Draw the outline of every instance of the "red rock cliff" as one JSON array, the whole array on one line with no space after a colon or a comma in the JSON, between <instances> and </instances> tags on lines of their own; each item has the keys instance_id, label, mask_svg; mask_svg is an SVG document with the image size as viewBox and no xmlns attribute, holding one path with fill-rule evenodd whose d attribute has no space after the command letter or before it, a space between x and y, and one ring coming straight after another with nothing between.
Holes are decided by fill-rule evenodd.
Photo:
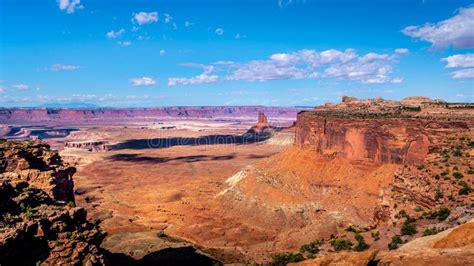
<instances>
[{"instance_id":1,"label":"red rock cliff","mask_svg":"<svg viewBox=\"0 0 474 266\"><path fill-rule=\"evenodd\" d=\"M364 161L374 163L396 163L417 164L422 163L431 148L436 148L439 139L444 137L447 132L468 129L468 124L463 121L436 121L417 118L346 118L322 115L315 112L300 112L297 117L295 146L312 149L322 154L333 156L341 156L353 161Z\"/></svg>"}]
</instances>

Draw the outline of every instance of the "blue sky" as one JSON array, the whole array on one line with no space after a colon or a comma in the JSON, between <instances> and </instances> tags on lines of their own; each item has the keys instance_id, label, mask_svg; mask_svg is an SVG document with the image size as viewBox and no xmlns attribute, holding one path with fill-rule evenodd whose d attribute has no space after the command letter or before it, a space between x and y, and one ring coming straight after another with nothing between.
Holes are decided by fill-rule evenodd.
<instances>
[{"instance_id":1,"label":"blue sky","mask_svg":"<svg viewBox=\"0 0 474 266\"><path fill-rule=\"evenodd\" d=\"M472 1L414 1L288 0L248 1L120 0L41 0L0 0L0 106L36 106L51 102L85 102L114 107L190 105L271 105L276 106L315 105L330 101L338 101L342 94L365 98L379 96L397 100L411 95L422 95L454 101L474 102L474 7Z\"/></svg>"}]
</instances>

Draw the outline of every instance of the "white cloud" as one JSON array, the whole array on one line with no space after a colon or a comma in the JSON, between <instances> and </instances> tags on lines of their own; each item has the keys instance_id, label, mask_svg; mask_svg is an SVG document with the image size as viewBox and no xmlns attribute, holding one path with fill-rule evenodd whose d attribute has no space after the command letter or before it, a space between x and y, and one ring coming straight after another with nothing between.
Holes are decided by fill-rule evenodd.
<instances>
[{"instance_id":1,"label":"white cloud","mask_svg":"<svg viewBox=\"0 0 474 266\"><path fill-rule=\"evenodd\" d=\"M355 50L351 49L346 49L344 52L333 49L329 49L331 50L327 50L320 53L320 61L322 64L326 64L330 63L337 62L345 63L350 61L356 57L356 55Z\"/></svg>"},{"instance_id":2,"label":"white cloud","mask_svg":"<svg viewBox=\"0 0 474 266\"><path fill-rule=\"evenodd\" d=\"M468 79L474 78L474 54L456 54L458 55L454 55L444 58L440 60L447 62L446 68L459 68L461 69L451 72L451 74L452 78L457 79L463 79L470 78Z\"/></svg>"},{"instance_id":3,"label":"white cloud","mask_svg":"<svg viewBox=\"0 0 474 266\"><path fill-rule=\"evenodd\" d=\"M458 49L467 48L474 48L474 7L467 8L460 8L455 16L439 22L435 24L427 23L422 26L410 26L403 29L402 33L416 39L426 41L431 43L433 49L445 49L451 47Z\"/></svg>"},{"instance_id":4,"label":"white cloud","mask_svg":"<svg viewBox=\"0 0 474 266\"><path fill-rule=\"evenodd\" d=\"M228 80L235 80L258 81L274 80L289 79L302 79L306 77L306 71L297 67L293 65L286 64L286 58L281 60L252 61L242 66L237 68L234 72L227 77Z\"/></svg>"},{"instance_id":5,"label":"white cloud","mask_svg":"<svg viewBox=\"0 0 474 266\"><path fill-rule=\"evenodd\" d=\"M168 86L185 85L206 84L218 82L219 78L217 75L200 74L200 75L190 78L169 78L168 81Z\"/></svg>"},{"instance_id":6,"label":"white cloud","mask_svg":"<svg viewBox=\"0 0 474 266\"><path fill-rule=\"evenodd\" d=\"M16 84L12 86L14 88L21 91L28 90L29 86L25 84Z\"/></svg>"},{"instance_id":7,"label":"white cloud","mask_svg":"<svg viewBox=\"0 0 474 266\"><path fill-rule=\"evenodd\" d=\"M159 56L163 56L166 55L166 51L163 49L161 49L159 53L161 55Z\"/></svg>"},{"instance_id":8,"label":"white cloud","mask_svg":"<svg viewBox=\"0 0 474 266\"><path fill-rule=\"evenodd\" d=\"M238 39L237 40L241 38L240 34L239 33L235 35L234 38L234 39Z\"/></svg>"},{"instance_id":9,"label":"white cloud","mask_svg":"<svg viewBox=\"0 0 474 266\"><path fill-rule=\"evenodd\" d=\"M452 74L452 78L457 79L463 79L470 78L468 79L474 78L474 68L465 68L467 69L463 69L455 71L450 74Z\"/></svg>"},{"instance_id":10,"label":"white cloud","mask_svg":"<svg viewBox=\"0 0 474 266\"><path fill-rule=\"evenodd\" d=\"M5 92L6 90L2 87L0 87L0 94L6 93Z\"/></svg>"},{"instance_id":11,"label":"white cloud","mask_svg":"<svg viewBox=\"0 0 474 266\"><path fill-rule=\"evenodd\" d=\"M214 83L218 81L219 81L219 77L217 75L211 74L214 72L215 68L214 66L203 65L199 64L194 64L190 63L192 64L183 64L184 66L203 68L203 73L194 77L188 78L176 78L176 77L168 79L168 86L185 85L205 84Z\"/></svg>"},{"instance_id":12,"label":"white cloud","mask_svg":"<svg viewBox=\"0 0 474 266\"><path fill-rule=\"evenodd\" d=\"M458 55L454 55L444 58L442 58L442 61L446 61L447 63L446 67L449 68L459 68L474 67L474 54L456 54Z\"/></svg>"},{"instance_id":13,"label":"white cloud","mask_svg":"<svg viewBox=\"0 0 474 266\"><path fill-rule=\"evenodd\" d=\"M117 31L111 30L111 31L106 33L106 37L110 39L117 38L121 36L125 31L125 29L121 28L123 29L121 29Z\"/></svg>"},{"instance_id":14,"label":"white cloud","mask_svg":"<svg viewBox=\"0 0 474 266\"><path fill-rule=\"evenodd\" d=\"M405 48L397 48L396 50L395 48L395 53L399 55L408 55L409 53L409 49Z\"/></svg>"},{"instance_id":15,"label":"white cloud","mask_svg":"<svg viewBox=\"0 0 474 266\"><path fill-rule=\"evenodd\" d=\"M217 28L215 31L216 34L221 36L222 35L224 34L224 30L221 28Z\"/></svg>"},{"instance_id":16,"label":"white cloud","mask_svg":"<svg viewBox=\"0 0 474 266\"><path fill-rule=\"evenodd\" d=\"M304 3L302 4L306 3L306 0L278 0L278 5L280 8L284 8L292 4L297 3Z\"/></svg>"},{"instance_id":17,"label":"white cloud","mask_svg":"<svg viewBox=\"0 0 474 266\"><path fill-rule=\"evenodd\" d=\"M121 46L126 47L131 46L131 41L120 41L116 43L119 44Z\"/></svg>"},{"instance_id":18,"label":"white cloud","mask_svg":"<svg viewBox=\"0 0 474 266\"><path fill-rule=\"evenodd\" d=\"M195 24L188 21L185 21L184 26L186 27L190 27L194 25Z\"/></svg>"},{"instance_id":19,"label":"white cloud","mask_svg":"<svg viewBox=\"0 0 474 266\"><path fill-rule=\"evenodd\" d=\"M157 12L148 12L150 13L144 12L140 12L135 14L134 15L132 19L132 20L140 25L142 25L157 22L159 18Z\"/></svg>"},{"instance_id":20,"label":"white cloud","mask_svg":"<svg viewBox=\"0 0 474 266\"><path fill-rule=\"evenodd\" d=\"M130 83L131 82L133 86L152 86L156 84L156 81L151 77L143 77L139 78L134 78L130 79Z\"/></svg>"},{"instance_id":21,"label":"white cloud","mask_svg":"<svg viewBox=\"0 0 474 266\"><path fill-rule=\"evenodd\" d=\"M165 14L167 13L163 14L164 15L164 19L165 23L170 23L173 18L172 17L170 14Z\"/></svg>"},{"instance_id":22,"label":"white cloud","mask_svg":"<svg viewBox=\"0 0 474 266\"><path fill-rule=\"evenodd\" d=\"M84 6L80 4L80 0L57 0L60 10L65 11L69 14L74 13L77 8L77 10L85 8L84 7Z\"/></svg>"},{"instance_id":23,"label":"white cloud","mask_svg":"<svg viewBox=\"0 0 474 266\"><path fill-rule=\"evenodd\" d=\"M51 64L50 71L56 72L58 71L69 70L76 70L80 68L80 67L75 65L57 64L53 64L52 66Z\"/></svg>"},{"instance_id":24,"label":"white cloud","mask_svg":"<svg viewBox=\"0 0 474 266\"><path fill-rule=\"evenodd\" d=\"M203 76L198 76L193 79L181 78L174 78L168 83L174 85L177 83L188 85L189 84L195 84L204 80L208 83L220 80L258 81L279 80L304 79L327 78L335 78L355 81L363 83L398 83L402 82L402 78L392 78L393 65L401 55L399 54L385 54L369 53L362 56L359 56L354 49L347 49L343 51L332 49L322 51L318 51L305 49L290 53L277 53L272 55L266 60L253 60L246 63L240 63L229 61L221 61L215 62L210 66L206 66L194 64L187 64L183 66L192 67L200 67L204 69ZM224 72L221 79L215 73L213 79L209 78L213 72Z\"/></svg>"}]
</instances>

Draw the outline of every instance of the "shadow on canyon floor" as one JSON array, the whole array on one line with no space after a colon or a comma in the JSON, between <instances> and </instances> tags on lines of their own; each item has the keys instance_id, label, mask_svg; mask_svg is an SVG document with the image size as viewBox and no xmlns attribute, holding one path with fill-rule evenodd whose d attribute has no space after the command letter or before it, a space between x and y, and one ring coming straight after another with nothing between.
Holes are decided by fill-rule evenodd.
<instances>
[{"instance_id":1,"label":"shadow on canyon floor","mask_svg":"<svg viewBox=\"0 0 474 266\"><path fill-rule=\"evenodd\" d=\"M249 132L242 135L210 135L198 137L183 138L183 137L162 138L148 139L133 139L125 141L124 142L108 146L109 150L132 149L142 149L165 148L176 146L189 146L212 145L220 144L231 145L240 145L258 143L266 140L270 138L272 134L262 133L257 133Z\"/></svg>"},{"instance_id":2,"label":"shadow on canyon floor","mask_svg":"<svg viewBox=\"0 0 474 266\"><path fill-rule=\"evenodd\" d=\"M125 154L121 153L120 154L116 154L107 158L113 161L125 161L139 163L150 163L154 164L159 163L164 163L172 161L179 161L183 162L188 163L203 161L211 161L230 160L236 158L234 153L228 155L218 156L201 155L181 156L172 158L166 157L158 157L140 156L136 154Z\"/></svg>"},{"instance_id":3,"label":"shadow on canyon floor","mask_svg":"<svg viewBox=\"0 0 474 266\"><path fill-rule=\"evenodd\" d=\"M200 253L194 247L184 247L182 248L168 248L148 254L141 259L137 260L127 255L120 253L112 253L105 251L110 264L115 266L143 266L154 265L169 266L192 265L198 266L217 265L223 265L220 262Z\"/></svg>"}]
</instances>

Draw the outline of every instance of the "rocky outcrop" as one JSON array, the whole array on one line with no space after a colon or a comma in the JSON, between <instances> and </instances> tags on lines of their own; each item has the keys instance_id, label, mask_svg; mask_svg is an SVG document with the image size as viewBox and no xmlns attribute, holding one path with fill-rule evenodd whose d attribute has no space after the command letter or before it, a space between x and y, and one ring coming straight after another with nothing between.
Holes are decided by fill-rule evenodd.
<instances>
[{"instance_id":1,"label":"rocky outcrop","mask_svg":"<svg viewBox=\"0 0 474 266\"><path fill-rule=\"evenodd\" d=\"M28 143L4 142L0 147L2 152L1 156L2 166L0 170L0 220L0 265L30 265L41 263L48 265L58 265L62 264L75 265L105 265L105 258L98 247L104 235L96 226L86 220L87 213L84 208L75 207L72 191L73 185L71 177L74 172L74 168L63 165L57 153L50 150L47 145L36 143Z\"/></svg>"},{"instance_id":2,"label":"rocky outcrop","mask_svg":"<svg viewBox=\"0 0 474 266\"><path fill-rule=\"evenodd\" d=\"M451 121L444 120L438 121L413 117L405 117L401 114L391 113L355 114L348 111L320 110L299 113L296 124L296 135L295 146L312 149L323 155L332 156L341 156L350 160L374 163L419 164L423 162L429 151L447 134L468 129L468 122L463 120Z\"/></svg>"},{"instance_id":3,"label":"rocky outcrop","mask_svg":"<svg viewBox=\"0 0 474 266\"><path fill-rule=\"evenodd\" d=\"M43 143L30 141L31 142L11 142L3 141L0 145L0 172L4 178L8 179L14 184L20 182L26 182L30 185L43 190L54 200L66 202L70 201L74 202L73 185L72 175L75 173L76 169L63 163L57 151L51 151L49 145Z\"/></svg>"}]
</instances>

